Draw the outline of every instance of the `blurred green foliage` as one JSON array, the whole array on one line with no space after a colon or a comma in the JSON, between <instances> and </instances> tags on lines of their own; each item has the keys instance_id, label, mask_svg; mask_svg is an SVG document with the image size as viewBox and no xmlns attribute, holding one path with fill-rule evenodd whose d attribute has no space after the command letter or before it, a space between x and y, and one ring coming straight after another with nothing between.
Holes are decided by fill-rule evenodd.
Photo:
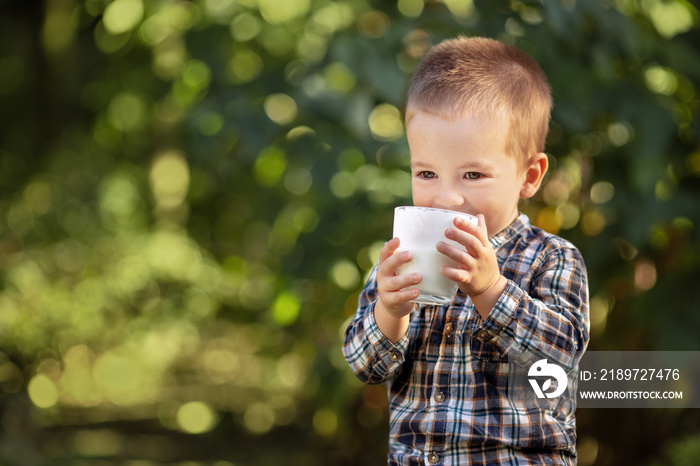
<instances>
[{"instance_id":1,"label":"blurred green foliage","mask_svg":"<svg viewBox=\"0 0 700 466\"><path fill-rule=\"evenodd\" d=\"M345 321L353 314L359 289L391 231L392 206L410 203L410 183L401 110L410 74L428 47L456 34L487 35L516 45L533 54L551 80L555 104L548 147L552 168L538 197L522 207L534 223L574 241L587 261L591 288L592 350L700 350L700 303L693 288L700 279L699 12L687 0L548 0L544 1L414 0L48 0L32 2L0 0L0 465L383 465L387 439L386 396L382 387L363 387L346 368L340 350ZM699 445L700 417L694 410L580 410L579 415L579 465L694 464Z\"/></svg>"}]
</instances>

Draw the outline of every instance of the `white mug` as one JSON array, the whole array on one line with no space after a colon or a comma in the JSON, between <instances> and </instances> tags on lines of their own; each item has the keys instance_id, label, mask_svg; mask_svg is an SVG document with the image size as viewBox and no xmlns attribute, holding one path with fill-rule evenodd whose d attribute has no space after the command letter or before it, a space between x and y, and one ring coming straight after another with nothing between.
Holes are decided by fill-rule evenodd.
<instances>
[{"instance_id":1,"label":"white mug","mask_svg":"<svg viewBox=\"0 0 700 466\"><path fill-rule=\"evenodd\" d=\"M465 249L462 245L445 237L444 233L449 228L454 228L454 219L459 217L476 225L478 218L471 215L449 210L414 206L401 206L395 208L393 231L393 236L400 238L400 244L397 252L409 250L412 254L412 260L398 268L398 274L421 273L422 281L415 287L420 290L420 295L412 302L443 305L448 304L453 300L458 288L457 283L444 276L441 272L441 266L458 267L454 261L436 249L437 243L442 241L459 248Z\"/></svg>"}]
</instances>

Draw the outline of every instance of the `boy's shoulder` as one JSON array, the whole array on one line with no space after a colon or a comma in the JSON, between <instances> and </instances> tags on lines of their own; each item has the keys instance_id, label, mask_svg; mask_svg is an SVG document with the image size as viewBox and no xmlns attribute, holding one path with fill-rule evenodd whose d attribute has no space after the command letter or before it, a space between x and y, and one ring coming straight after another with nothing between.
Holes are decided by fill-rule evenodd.
<instances>
[{"instance_id":1,"label":"boy's shoulder","mask_svg":"<svg viewBox=\"0 0 700 466\"><path fill-rule=\"evenodd\" d=\"M508 242L512 246L508 248L512 254L523 255L536 255L540 256L545 255L567 253L580 257L580 253L577 247L569 241L555 234L538 227L531 224L527 215L522 212L515 221L502 232L503 236L501 243L505 246Z\"/></svg>"}]
</instances>

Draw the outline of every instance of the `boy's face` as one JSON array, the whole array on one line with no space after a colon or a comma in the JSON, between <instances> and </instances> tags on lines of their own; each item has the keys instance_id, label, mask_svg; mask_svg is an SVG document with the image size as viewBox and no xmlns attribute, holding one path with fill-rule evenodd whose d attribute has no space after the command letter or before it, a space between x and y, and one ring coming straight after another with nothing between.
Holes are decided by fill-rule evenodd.
<instances>
[{"instance_id":1,"label":"boy's face","mask_svg":"<svg viewBox=\"0 0 700 466\"><path fill-rule=\"evenodd\" d=\"M526 170L520 169L518 161L505 153L505 138L508 131L508 122L481 117L447 120L426 112L416 111L408 122L406 131L411 154L412 192L414 205L453 210L473 215L484 214L489 238L509 225L518 216L518 202L521 196L528 197L532 194L524 192L523 187L526 182Z\"/></svg>"}]
</instances>

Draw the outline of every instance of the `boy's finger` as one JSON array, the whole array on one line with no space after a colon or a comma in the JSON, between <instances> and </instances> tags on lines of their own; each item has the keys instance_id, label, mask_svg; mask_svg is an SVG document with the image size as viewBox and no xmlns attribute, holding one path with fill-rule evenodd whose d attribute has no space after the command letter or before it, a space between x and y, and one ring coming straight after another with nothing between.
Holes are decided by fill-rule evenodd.
<instances>
[{"instance_id":1,"label":"boy's finger","mask_svg":"<svg viewBox=\"0 0 700 466\"><path fill-rule=\"evenodd\" d=\"M483 214L479 214L477 217L478 221L476 224L472 222L467 221L459 217L455 219L454 224L459 230L464 231L478 238L481 244L485 246L488 241L488 235L486 229L485 220Z\"/></svg>"},{"instance_id":2,"label":"boy's finger","mask_svg":"<svg viewBox=\"0 0 700 466\"><path fill-rule=\"evenodd\" d=\"M422 276L418 273L410 273L389 278L386 283L388 291L393 292L397 292L406 288L414 286L418 284L422 281Z\"/></svg>"},{"instance_id":3,"label":"boy's finger","mask_svg":"<svg viewBox=\"0 0 700 466\"><path fill-rule=\"evenodd\" d=\"M414 299L418 298L419 294L420 296L420 291L416 288L413 288L409 289L403 290L397 294L398 299L402 302L408 302Z\"/></svg>"},{"instance_id":4,"label":"boy's finger","mask_svg":"<svg viewBox=\"0 0 700 466\"><path fill-rule=\"evenodd\" d=\"M471 232L455 228L448 228L445 233L446 238L455 241L465 247L468 251L476 253L484 245L477 235Z\"/></svg>"},{"instance_id":5,"label":"boy's finger","mask_svg":"<svg viewBox=\"0 0 700 466\"><path fill-rule=\"evenodd\" d=\"M399 246L400 241L398 237L393 238L384 245L380 251L379 262L382 263L388 258L393 255L393 254Z\"/></svg>"},{"instance_id":6,"label":"boy's finger","mask_svg":"<svg viewBox=\"0 0 700 466\"><path fill-rule=\"evenodd\" d=\"M410 288L408 289L403 289L403 290L391 293L391 297L386 300L385 305L393 307L397 307L410 301L417 298L421 292L416 288Z\"/></svg>"},{"instance_id":7,"label":"boy's finger","mask_svg":"<svg viewBox=\"0 0 700 466\"><path fill-rule=\"evenodd\" d=\"M380 262L380 273L381 273L387 276L392 276L396 275L398 268L402 265L411 261L413 257L411 251L400 251L402 252L395 253L391 255L384 260Z\"/></svg>"},{"instance_id":8,"label":"boy's finger","mask_svg":"<svg viewBox=\"0 0 700 466\"><path fill-rule=\"evenodd\" d=\"M471 278L471 274L467 270L461 269L456 269L451 267L445 266L441 266L441 273L446 277L455 282L460 283L468 283Z\"/></svg>"},{"instance_id":9,"label":"boy's finger","mask_svg":"<svg viewBox=\"0 0 700 466\"><path fill-rule=\"evenodd\" d=\"M475 260L474 256L468 252L453 246L444 242L439 242L437 246L437 250L451 259L462 267L468 269L472 268ZM477 240L472 237L472 241L476 242Z\"/></svg>"},{"instance_id":10,"label":"boy's finger","mask_svg":"<svg viewBox=\"0 0 700 466\"><path fill-rule=\"evenodd\" d=\"M484 246L486 246L488 242L488 233L485 221L485 216L482 214L478 214L478 233L477 235L481 241Z\"/></svg>"}]
</instances>

